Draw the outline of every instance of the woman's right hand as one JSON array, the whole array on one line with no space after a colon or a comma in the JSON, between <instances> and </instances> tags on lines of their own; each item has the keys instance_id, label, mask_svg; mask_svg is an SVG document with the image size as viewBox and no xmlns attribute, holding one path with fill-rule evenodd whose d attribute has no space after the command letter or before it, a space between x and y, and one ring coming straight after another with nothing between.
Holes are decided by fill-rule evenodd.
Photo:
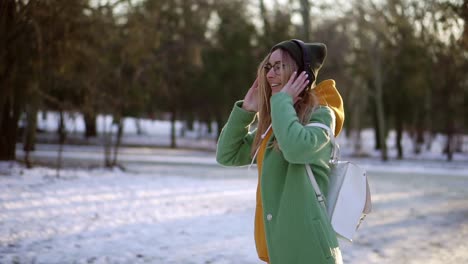
<instances>
[{"instance_id":1,"label":"woman's right hand","mask_svg":"<svg viewBox=\"0 0 468 264\"><path fill-rule=\"evenodd\" d=\"M248 91L244 98L242 108L245 110L252 112L258 112L258 76L256 79L249 90Z\"/></svg>"}]
</instances>

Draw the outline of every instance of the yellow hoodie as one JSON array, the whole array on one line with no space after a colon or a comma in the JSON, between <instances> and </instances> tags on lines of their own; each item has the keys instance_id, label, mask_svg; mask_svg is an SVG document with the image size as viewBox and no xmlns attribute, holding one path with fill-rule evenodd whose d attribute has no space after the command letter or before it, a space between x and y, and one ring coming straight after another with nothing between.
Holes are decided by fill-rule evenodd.
<instances>
[{"instance_id":1,"label":"yellow hoodie","mask_svg":"<svg viewBox=\"0 0 468 264\"><path fill-rule=\"evenodd\" d=\"M335 137L338 136L342 129L345 117L344 109L343 105L343 101L340 95L335 86L335 80L330 79L320 82L314 89L315 93L319 100L319 104L327 106L333 110L335 114L336 120L335 133Z\"/></svg>"},{"instance_id":2,"label":"yellow hoodie","mask_svg":"<svg viewBox=\"0 0 468 264\"><path fill-rule=\"evenodd\" d=\"M263 217L263 212L260 187L262 167L265 149L268 141L272 133L271 129L262 141L257 156L258 180L256 199L257 200L256 205L255 220L254 233L257 252L260 259L266 262L269 262L268 252L265 235ZM335 80L329 79L319 83L314 89L314 91L318 98L319 104L327 106L334 111L336 119L335 136L338 136L342 129L345 117L343 103L341 96L335 86Z\"/></svg>"}]
</instances>

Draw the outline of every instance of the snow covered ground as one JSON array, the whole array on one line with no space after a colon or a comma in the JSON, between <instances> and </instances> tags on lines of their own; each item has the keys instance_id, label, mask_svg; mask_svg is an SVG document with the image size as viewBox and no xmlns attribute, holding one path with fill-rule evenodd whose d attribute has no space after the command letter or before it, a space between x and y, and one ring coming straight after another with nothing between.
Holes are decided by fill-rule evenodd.
<instances>
[{"instance_id":1,"label":"snow covered ground","mask_svg":"<svg viewBox=\"0 0 468 264\"><path fill-rule=\"evenodd\" d=\"M140 125L144 135L136 135L136 120L126 118L123 142L128 144L119 151L119 161L126 167L127 171L99 169L103 162L103 148L98 146L65 146L63 155L65 168L57 179L55 169L37 166L29 170L16 163L0 163L0 263L128 263L195 264L262 263L256 255L253 237L253 231L256 179L256 168L224 168L217 165L212 151L176 150L149 148L144 146L167 146L169 142L169 122L141 120ZM419 155L412 154L412 139L405 133L403 140L406 160L395 161L394 132L390 133L388 140L390 162L378 162L379 154L373 150L373 135L371 129L362 132L362 151L368 158L349 158L353 151L354 143L341 135L342 154L368 170L373 198L374 212L366 218L353 244L341 243L345 263L439 264L446 263L468 263L468 137L464 136L463 153L455 153L453 162L447 163L441 151L446 139L438 134L432 142L429 150ZM196 124L196 129L182 137L178 134L178 146L208 150L216 148L215 135L207 132L207 127ZM35 163L54 165L57 157L57 145L39 144L31 156ZM70 117L66 121L71 136L81 137L84 125L80 116ZM56 130L57 116L49 113L45 118L39 118L39 129L50 132ZM98 117L98 132L112 128L110 117ZM17 155L20 160L24 154L18 144ZM176 125L178 132L184 126L179 121ZM127 145L141 146L134 149Z\"/></svg>"},{"instance_id":2,"label":"snow covered ground","mask_svg":"<svg viewBox=\"0 0 468 264\"><path fill-rule=\"evenodd\" d=\"M165 150L124 149L121 157L128 171L93 169L65 169L57 179L53 169L41 167L28 170L17 164L0 163L0 263L218 263L262 263L256 256L253 238L253 227L256 179L255 168L224 168L214 164L213 154L180 150L171 151ZM435 263L468 263L468 164L458 162L456 166L440 162L382 163L370 160L357 160L369 170L370 183L373 194L374 212L367 218L353 244L341 243L345 263ZM67 147L65 158L77 157L93 159L93 147L87 152L77 147ZM43 146L36 156L46 156L53 147ZM201 161L206 162L201 166L193 166Z\"/></svg>"}]
</instances>

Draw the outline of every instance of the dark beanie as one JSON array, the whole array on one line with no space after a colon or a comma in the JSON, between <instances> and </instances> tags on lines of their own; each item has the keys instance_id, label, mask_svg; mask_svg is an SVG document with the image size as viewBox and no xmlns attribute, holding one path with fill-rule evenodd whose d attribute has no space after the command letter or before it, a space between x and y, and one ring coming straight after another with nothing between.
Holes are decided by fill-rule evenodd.
<instances>
[{"instance_id":1,"label":"dark beanie","mask_svg":"<svg viewBox=\"0 0 468 264\"><path fill-rule=\"evenodd\" d=\"M304 45L308 50L311 57L311 70L315 78L317 78L318 73L323 64L327 54L327 48L325 44L321 43L304 43ZM295 61L299 67L300 71L304 70L303 60L301 47L292 40L286 40L275 45L271 50L271 52L279 48L286 50L291 56Z\"/></svg>"}]
</instances>

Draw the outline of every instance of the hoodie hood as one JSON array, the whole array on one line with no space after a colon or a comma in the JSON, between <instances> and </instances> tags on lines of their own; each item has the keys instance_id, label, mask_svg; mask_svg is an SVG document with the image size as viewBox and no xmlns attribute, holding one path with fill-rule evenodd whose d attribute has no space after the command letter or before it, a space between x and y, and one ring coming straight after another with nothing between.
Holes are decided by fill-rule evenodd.
<instances>
[{"instance_id":1,"label":"hoodie hood","mask_svg":"<svg viewBox=\"0 0 468 264\"><path fill-rule=\"evenodd\" d=\"M320 82L314 89L314 90L319 100L319 104L330 107L334 111L336 119L335 132L335 137L337 137L341 131L343 127L345 116L343 102L342 98L335 86L335 80L330 79Z\"/></svg>"}]
</instances>

